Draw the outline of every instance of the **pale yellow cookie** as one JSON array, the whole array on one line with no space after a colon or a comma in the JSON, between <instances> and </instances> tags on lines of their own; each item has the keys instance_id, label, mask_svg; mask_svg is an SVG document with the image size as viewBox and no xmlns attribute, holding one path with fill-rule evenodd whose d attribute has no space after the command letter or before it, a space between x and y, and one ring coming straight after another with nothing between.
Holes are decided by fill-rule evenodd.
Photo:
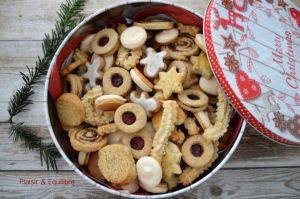
<instances>
[{"instance_id":1,"label":"pale yellow cookie","mask_svg":"<svg viewBox=\"0 0 300 199\"><path fill-rule=\"evenodd\" d=\"M116 63L116 65L120 66L126 69L126 70L130 70L131 68L135 68L139 62L140 58L142 57L143 53L141 47L140 49L132 50L127 49L124 47L122 45L118 51Z\"/></svg>"},{"instance_id":2,"label":"pale yellow cookie","mask_svg":"<svg viewBox=\"0 0 300 199\"><path fill-rule=\"evenodd\" d=\"M200 133L200 129L196 123L195 118L188 117L185 121L184 123L184 127L188 130L188 134L191 135L196 135Z\"/></svg>"},{"instance_id":3,"label":"pale yellow cookie","mask_svg":"<svg viewBox=\"0 0 300 199\"><path fill-rule=\"evenodd\" d=\"M205 53L202 51L198 56L194 56L190 57L190 60L193 65L192 68L192 73L195 74L199 74L208 79L210 79L213 75L210 64L209 63L208 59Z\"/></svg>"},{"instance_id":4,"label":"pale yellow cookie","mask_svg":"<svg viewBox=\"0 0 300 199\"><path fill-rule=\"evenodd\" d=\"M163 112L160 126L154 137L152 146L151 155L153 157L159 162L161 162L161 160L165 151L166 145L167 147L169 137L174 129L175 129L175 123L177 115L177 111L176 109L178 105L177 105L176 101L175 101L167 100L169 101L164 101L163 106Z\"/></svg>"},{"instance_id":5,"label":"pale yellow cookie","mask_svg":"<svg viewBox=\"0 0 300 199\"><path fill-rule=\"evenodd\" d=\"M184 79L184 75L180 73L177 73L176 68L174 67L167 72L160 72L159 75L159 82L153 87L158 90L162 90L164 97L164 98L168 99L172 94L173 93L179 93L183 91L182 82L183 84Z\"/></svg>"},{"instance_id":6,"label":"pale yellow cookie","mask_svg":"<svg viewBox=\"0 0 300 199\"><path fill-rule=\"evenodd\" d=\"M227 130L230 120L230 106L229 101L220 87L218 90L218 99L216 116L216 120L213 126L210 127L206 129L205 130L203 135L207 140L216 141L223 135L227 132Z\"/></svg>"},{"instance_id":7,"label":"pale yellow cookie","mask_svg":"<svg viewBox=\"0 0 300 199\"><path fill-rule=\"evenodd\" d=\"M154 21L138 22L134 22L134 26L139 26L147 30L163 30L172 29L174 27L174 23L170 21L164 21L156 20L152 20Z\"/></svg>"}]
</instances>

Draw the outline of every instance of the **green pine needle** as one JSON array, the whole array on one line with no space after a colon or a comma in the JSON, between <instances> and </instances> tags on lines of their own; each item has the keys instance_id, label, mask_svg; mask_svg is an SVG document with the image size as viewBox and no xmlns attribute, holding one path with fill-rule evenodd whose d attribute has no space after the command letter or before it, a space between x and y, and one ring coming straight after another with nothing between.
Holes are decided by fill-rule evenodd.
<instances>
[{"instance_id":1,"label":"green pine needle","mask_svg":"<svg viewBox=\"0 0 300 199\"><path fill-rule=\"evenodd\" d=\"M66 3L61 3L60 9L57 13L59 18L55 23L55 27L50 34L45 34L42 44L43 54L43 58L39 57L36 59L38 59L33 67L26 66L28 73L19 72L23 80L23 86L14 93L9 102L8 112L10 116L9 121L11 124L11 135L15 142L21 141L24 142L25 147L31 150L40 150L41 164L45 161L48 171L50 167L54 170L57 170L57 167L55 158L59 156L59 154L56 148L53 144L47 144L43 143L41 138L37 136L35 131L23 125L23 123L14 124L13 119L17 114L28 110L27 106L33 103L31 98L34 94L34 86L37 84L42 82L42 78L47 74L51 60L59 46L67 35L83 18L81 14L86 0L67 0Z\"/></svg>"}]
</instances>

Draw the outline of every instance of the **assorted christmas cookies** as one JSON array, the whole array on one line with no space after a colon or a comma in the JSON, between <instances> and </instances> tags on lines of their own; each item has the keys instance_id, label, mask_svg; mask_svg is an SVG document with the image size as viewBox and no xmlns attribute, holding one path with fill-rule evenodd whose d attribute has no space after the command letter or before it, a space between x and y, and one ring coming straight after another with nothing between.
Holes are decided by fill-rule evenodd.
<instances>
[{"instance_id":1,"label":"assorted christmas cookies","mask_svg":"<svg viewBox=\"0 0 300 199\"><path fill-rule=\"evenodd\" d=\"M203 37L198 27L167 21L154 20L135 22L131 25L127 24L118 24L86 36L72 55L73 60L61 70L64 88L64 92L56 101L56 112L64 130L68 131L71 146L76 154L79 165L85 168L94 179L103 181L130 193L134 193L142 189L150 193L164 193L195 182L212 164L218 157L218 141L222 142L224 133L228 136L231 132L227 132L230 116L230 104L214 78L208 62L204 46ZM294 119L288 122L287 127L298 134Z\"/></svg>"}]
</instances>

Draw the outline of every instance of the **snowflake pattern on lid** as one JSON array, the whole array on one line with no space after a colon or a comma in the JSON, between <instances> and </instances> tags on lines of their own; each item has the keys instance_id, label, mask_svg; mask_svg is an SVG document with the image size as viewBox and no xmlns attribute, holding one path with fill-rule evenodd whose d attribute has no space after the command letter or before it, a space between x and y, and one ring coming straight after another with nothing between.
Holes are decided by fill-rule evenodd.
<instances>
[{"instance_id":1,"label":"snowflake pattern on lid","mask_svg":"<svg viewBox=\"0 0 300 199\"><path fill-rule=\"evenodd\" d=\"M226 38L223 34L222 37L224 41L224 49L229 49L233 52L236 53L236 47L240 46L239 43L236 42L233 38L232 34L230 33Z\"/></svg>"},{"instance_id":2,"label":"snowflake pattern on lid","mask_svg":"<svg viewBox=\"0 0 300 199\"><path fill-rule=\"evenodd\" d=\"M274 116L273 120L275 123L276 128L280 129L281 131L285 129L286 129L287 125L287 124L284 118L284 115L282 114L278 111L276 112L274 112Z\"/></svg>"},{"instance_id":3,"label":"snowflake pattern on lid","mask_svg":"<svg viewBox=\"0 0 300 199\"><path fill-rule=\"evenodd\" d=\"M226 57L224 57L225 63L224 63L228 68L230 71L234 73L238 71L239 67L239 63L238 60L236 60L234 55L232 55L229 53L228 52Z\"/></svg>"}]
</instances>

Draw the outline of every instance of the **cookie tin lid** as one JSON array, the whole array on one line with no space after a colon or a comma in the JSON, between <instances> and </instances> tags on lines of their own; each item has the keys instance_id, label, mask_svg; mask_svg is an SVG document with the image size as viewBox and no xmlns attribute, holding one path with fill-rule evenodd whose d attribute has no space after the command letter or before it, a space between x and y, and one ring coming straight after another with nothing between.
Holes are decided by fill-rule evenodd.
<instances>
[{"instance_id":1,"label":"cookie tin lid","mask_svg":"<svg viewBox=\"0 0 300 199\"><path fill-rule=\"evenodd\" d=\"M284 144L300 146L300 29L300 9L294 4L286 0L212 0L207 9L205 16L204 30L207 53L216 77L237 110L248 122L260 132L273 140Z\"/></svg>"}]
</instances>

